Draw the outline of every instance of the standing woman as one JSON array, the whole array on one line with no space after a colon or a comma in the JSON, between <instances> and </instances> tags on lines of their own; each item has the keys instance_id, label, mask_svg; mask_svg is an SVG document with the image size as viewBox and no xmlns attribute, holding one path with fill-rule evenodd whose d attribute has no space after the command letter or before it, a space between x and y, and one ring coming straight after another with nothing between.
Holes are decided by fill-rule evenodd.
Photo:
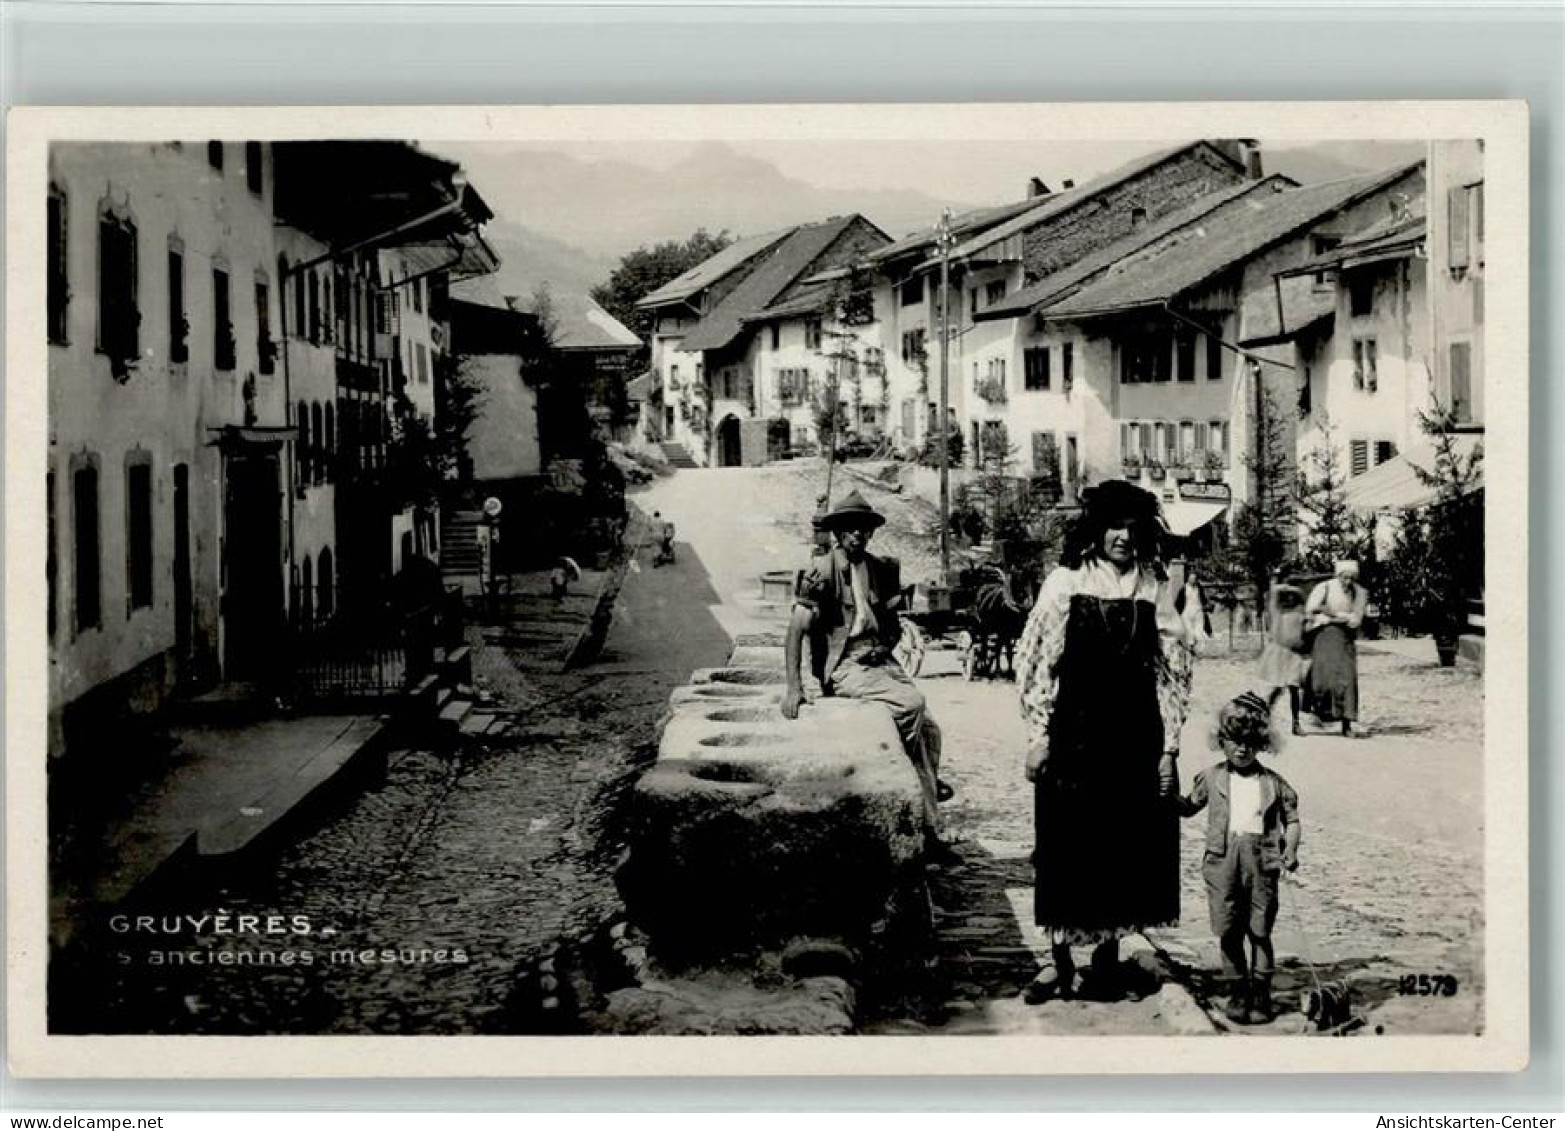
<instances>
[{"instance_id":1,"label":"standing woman","mask_svg":"<svg viewBox=\"0 0 1565 1131\"><path fill-rule=\"evenodd\" d=\"M1367 593L1358 582L1359 567L1356 561L1337 561L1333 578L1316 586L1305 605L1306 624L1314 633L1311 648L1311 660L1305 684L1304 710L1325 723L1340 721L1344 737L1364 737L1356 725L1359 714L1359 695L1356 638L1367 609Z\"/></svg>"},{"instance_id":2,"label":"standing woman","mask_svg":"<svg viewBox=\"0 0 1565 1131\"><path fill-rule=\"evenodd\" d=\"M1178 749L1189 700L1192 652L1170 598L1159 549L1164 529L1155 496L1127 482L1111 479L1085 493L1083 511L1067 535L1059 567L1046 579L1022 636L1017 655L1017 679L1028 732L1027 777L1035 783L1035 918L1051 940L1051 960L1024 996L1033 1003L1073 993L1075 968L1071 946L1093 946L1090 973L1094 996L1112 997L1121 983L1117 940L1124 935L1177 922L1179 912Z\"/></svg>"}]
</instances>

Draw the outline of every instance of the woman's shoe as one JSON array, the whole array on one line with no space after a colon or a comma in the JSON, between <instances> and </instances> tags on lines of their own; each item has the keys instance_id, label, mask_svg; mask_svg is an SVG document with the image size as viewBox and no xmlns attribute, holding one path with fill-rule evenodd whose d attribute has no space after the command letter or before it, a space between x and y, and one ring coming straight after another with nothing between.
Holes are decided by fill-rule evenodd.
<instances>
[{"instance_id":1,"label":"woman's shoe","mask_svg":"<svg viewBox=\"0 0 1565 1131\"><path fill-rule=\"evenodd\" d=\"M1073 996L1073 972L1063 972L1056 967L1050 966L1040 971L1024 989L1022 995L1024 1001L1030 1005L1037 1005L1055 999L1065 1000Z\"/></svg>"}]
</instances>

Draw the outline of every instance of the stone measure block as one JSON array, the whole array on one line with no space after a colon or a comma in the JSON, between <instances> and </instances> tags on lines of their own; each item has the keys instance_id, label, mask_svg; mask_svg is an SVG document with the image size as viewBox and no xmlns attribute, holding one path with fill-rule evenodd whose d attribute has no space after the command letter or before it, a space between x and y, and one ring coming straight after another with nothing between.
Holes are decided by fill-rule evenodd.
<instances>
[{"instance_id":1,"label":"stone measure block","mask_svg":"<svg viewBox=\"0 0 1565 1131\"><path fill-rule=\"evenodd\" d=\"M635 786L630 859L621 874L621 888L632 916L664 953L698 954L777 942L796 935L859 938L884 916L893 895L915 870L924 839L918 780L886 709L873 704L827 698L806 706L797 720L784 720L777 709L778 684L729 683L720 669L708 681L677 689L655 764Z\"/></svg>"}]
</instances>

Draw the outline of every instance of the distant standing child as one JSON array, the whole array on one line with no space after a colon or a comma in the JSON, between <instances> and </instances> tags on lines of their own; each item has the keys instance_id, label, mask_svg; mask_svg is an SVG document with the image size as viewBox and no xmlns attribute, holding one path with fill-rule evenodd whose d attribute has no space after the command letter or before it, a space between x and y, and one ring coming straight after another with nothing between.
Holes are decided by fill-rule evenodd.
<instances>
[{"instance_id":1,"label":"distant standing child","mask_svg":"<svg viewBox=\"0 0 1565 1131\"><path fill-rule=\"evenodd\" d=\"M1270 936L1278 910L1279 872L1296 870L1301 829L1297 793L1282 777L1257 762L1258 754L1277 750L1268 703L1254 692L1246 692L1221 708L1211 742L1225 760L1198 774L1189 795L1181 800L1180 810L1187 816L1208 809L1203 875L1208 896L1211 926L1219 941L1225 974L1234 988L1224 1015L1237 1024L1261 1024L1273 1018L1271 986L1275 960Z\"/></svg>"},{"instance_id":2,"label":"distant standing child","mask_svg":"<svg viewBox=\"0 0 1565 1131\"><path fill-rule=\"evenodd\" d=\"M1271 635L1260 657L1258 678L1269 690L1269 698L1273 703L1285 688L1288 694L1293 735L1298 736L1305 734L1300 723L1301 693L1309 667L1309 658L1305 640L1305 596L1302 590L1292 585L1279 583L1273 586L1270 599Z\"/></svg>"}]
</instances>

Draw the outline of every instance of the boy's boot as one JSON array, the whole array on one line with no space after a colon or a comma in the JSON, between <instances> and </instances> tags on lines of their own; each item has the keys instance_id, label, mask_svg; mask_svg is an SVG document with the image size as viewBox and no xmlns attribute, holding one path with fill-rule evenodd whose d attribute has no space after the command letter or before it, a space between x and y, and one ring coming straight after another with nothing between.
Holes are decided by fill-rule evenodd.
<instances>
[{"instance_id":1,"label":"boy's boot","mask_svg":"<svg viewBox=\"0 0 1565 1131\"><path fill-rule=\"evenodd\" d=\"M1238 976L1231 981L1230 997L1224 1012L1225 1017L1232 1023L1242 1025L1250 1023L1250 983L1244 976Z\"/></svg>"},{"instance_id":2,"label":"boy's boot","mask_svg":"<svg viewBox=\"0 0 1565 1131\"><path fill-rule=\"evenodd\" d=\"M1272 979L1270 974L1255 975L1250 985L1249 1020L1250 1024L1264 1024L1270 1022L1276 1016L1271 994Z\"/></svg>"}]
</instances>

